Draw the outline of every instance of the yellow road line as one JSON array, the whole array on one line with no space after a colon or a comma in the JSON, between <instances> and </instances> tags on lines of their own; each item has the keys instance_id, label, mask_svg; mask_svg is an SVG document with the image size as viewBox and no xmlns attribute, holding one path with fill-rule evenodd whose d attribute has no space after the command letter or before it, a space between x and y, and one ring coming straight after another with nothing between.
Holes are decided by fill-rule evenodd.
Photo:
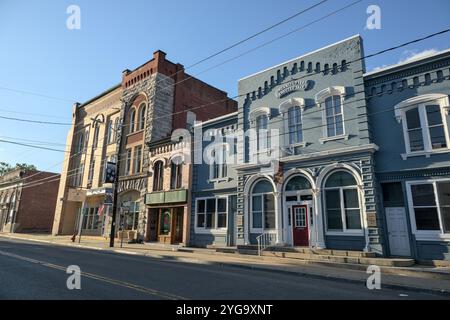
<instances>
[{"instance_id":1,"label":"yellow road line","mask_svg":"<svg viewBox=\"0 0 450 320\"><path fill-rule=\"evenodd\" d=\"M173 300L188 300L188 298L173 294L160 291L155 289L144 287L114 279L109 278L94 274L85 272L81 272L81 275L92 279L122 287L131 289L150 295L156 296L164 299ZM7 252L0 250L0 255L6 256L28 262L41 265L50 268L60 270L66 272L67 268L65 267L46 262Z\"/></svg>"}]
</instances>

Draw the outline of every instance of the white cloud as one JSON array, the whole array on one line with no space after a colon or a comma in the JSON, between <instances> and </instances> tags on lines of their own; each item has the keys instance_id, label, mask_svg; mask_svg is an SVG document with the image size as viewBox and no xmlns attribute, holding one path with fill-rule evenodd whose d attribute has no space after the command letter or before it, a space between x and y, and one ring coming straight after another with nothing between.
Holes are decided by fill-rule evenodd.
<instances>
[{"instance_id":1,"label":"white cloud","mask_svg":"<svg viewBox=\"0 0 450 320\"><path fill-rule=\"evenodd\" d=\"M430 48L432 49L427 49L422 51L412 50L405 50L401 55L401 57L397 63L398 64L406 63L422 59L435 54L443 52L434 48ZM391 65L385 64L384 65L377 67L373 68L370 72L375 72L380 70L394 66L395 64Z\"/></svg>"},{"instance_id":2,"label":"white cloud","mask_svg":"<svg viewBox=\"0 0 450 320\"><path fill-rule=\"evenodd\" d=\"M429 56L430 56L438 53L442 51L433 48L431 49L427 49L419 52L416 50L405 50L402 55L404 57L400 59L398 63L405 63L410 62L428 57Z\"/></svg>"}]
</instances>

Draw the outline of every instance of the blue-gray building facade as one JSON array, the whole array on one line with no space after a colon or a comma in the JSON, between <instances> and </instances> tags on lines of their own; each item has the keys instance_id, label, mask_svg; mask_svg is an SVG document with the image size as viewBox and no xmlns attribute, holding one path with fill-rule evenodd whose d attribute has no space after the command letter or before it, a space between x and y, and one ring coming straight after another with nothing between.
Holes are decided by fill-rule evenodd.
<instances>
[{"instance_id":1,"label":"blue-gray building facade","mask_svg":"<svg viewBox=\"0 0 450 320\"><path fill-rule=\"evenodd\" d=\"M212 246L217 247L236 246L236 233L237 177L231 158L236 154L237 142L237 111L230 114L194 125L193 162L191 195L192 199L191 211L190 242L192 246L205 247Z\"/></svg>"},{"instance_id":2,"label":"blue-gray building facade","mask_svg":"<svg viewBox=\"0 0 450 320\"><path fill-rule=\"evenodd\" d=\"M450 259L450 160L449 117L450 71L450 50L426 58L401 64L365 75L365 83L370 119L374 141L380 148L375 155L377 187L380 191L380 205L383 233L386 240L386 251L388 255L413 257L420 260L441 259Z\"/></svg>"},{"instance_id":3,"label":"blue-gray building facade","mask_svg":"<svg viewBox=\"0 0 450 320\"><path fill-rule=\"evenodd\" d=\"M191 217L191 246L222 246L253 245L263 238L274 246L303 246L312 248L369 251L381 256L402 256L425 260L450 258L450 170L449 109L450 51L369 73L365 72L363 40L357 35L241 79L238 84L238 112L194 126L196 134L203 136L202 142L194 142L194 158L210 154L216 159L227 159L226 164L194 160Z\"/></svg>"}]
</instances>

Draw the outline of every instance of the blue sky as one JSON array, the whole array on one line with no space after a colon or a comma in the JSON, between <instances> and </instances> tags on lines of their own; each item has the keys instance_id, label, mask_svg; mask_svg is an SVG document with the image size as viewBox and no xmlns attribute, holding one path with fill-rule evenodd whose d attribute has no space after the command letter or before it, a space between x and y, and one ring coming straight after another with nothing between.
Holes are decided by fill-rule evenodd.
<instances>
[{"instance_id":1,"label":"blue sky","mask_svg":"<svg viewBox=\"0 0 450 320\"><path fill-rule=\"evenodd\" d=\"M135 68L151 58L154 51L160 49L166 52L169 60L188 66L221 49L287 17L320 0L230 0L224 1L212 0L130 0L126 1L110 0L46 0L36 1L0 0L0 116L16 116L29 119L67 122L71 120L71 101L84 101L120 82L122 70ZM359 33L364 39L366 55L449 27L450 2L446 0L413 1L409 0L367 0L276 42L207 72L202 71L321 17L355 0L329 0L328 2L228 52L187 71L235 96L237 89L237 79ZM27 143L27 140L40 140L54 143L46 147L64 149L68 127L20 123L0 119L0 138ZM0 143L0 161L33 163L41 170L59 171L65 154ZM428 50L443 50L449 47L450 35L446 34L366 61L367 70L395 63ZM366 30L365 26L368 15L365 11L369 5L378 5L381 9L381 30ZM67 8L72 3L81 8L81 30L66 29ZM22 91L37 93L43 96L26 94ZM61 98L51 99L42 96Z\"/></svg>"}]
</instances>

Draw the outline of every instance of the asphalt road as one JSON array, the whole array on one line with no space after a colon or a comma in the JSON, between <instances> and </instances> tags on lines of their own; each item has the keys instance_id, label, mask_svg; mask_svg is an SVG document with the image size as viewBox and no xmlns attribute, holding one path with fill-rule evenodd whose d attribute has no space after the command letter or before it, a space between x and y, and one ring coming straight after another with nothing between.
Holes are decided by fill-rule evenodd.
<instances>
[{"instance_id":1,"label":"asphalt road","mask_svg":"<svg viewBox=\"0 0 450 320\"><path fill-rule=\"evenodd\" d=\"M118 299L122 300L133 299L166 299L177 300L181 299L232 300L325 299L443 299L442 296L416 292L385 289L379 290L368 290L365 285L325 279L316 279L308 277L209 265L167 258L161 259L66 247L54 245L0 238L0 299ZM66 283L69 276L66 272L67 266L76 265L81 268L81 290L68 290Z\"/></svg>"}]
</instances>

